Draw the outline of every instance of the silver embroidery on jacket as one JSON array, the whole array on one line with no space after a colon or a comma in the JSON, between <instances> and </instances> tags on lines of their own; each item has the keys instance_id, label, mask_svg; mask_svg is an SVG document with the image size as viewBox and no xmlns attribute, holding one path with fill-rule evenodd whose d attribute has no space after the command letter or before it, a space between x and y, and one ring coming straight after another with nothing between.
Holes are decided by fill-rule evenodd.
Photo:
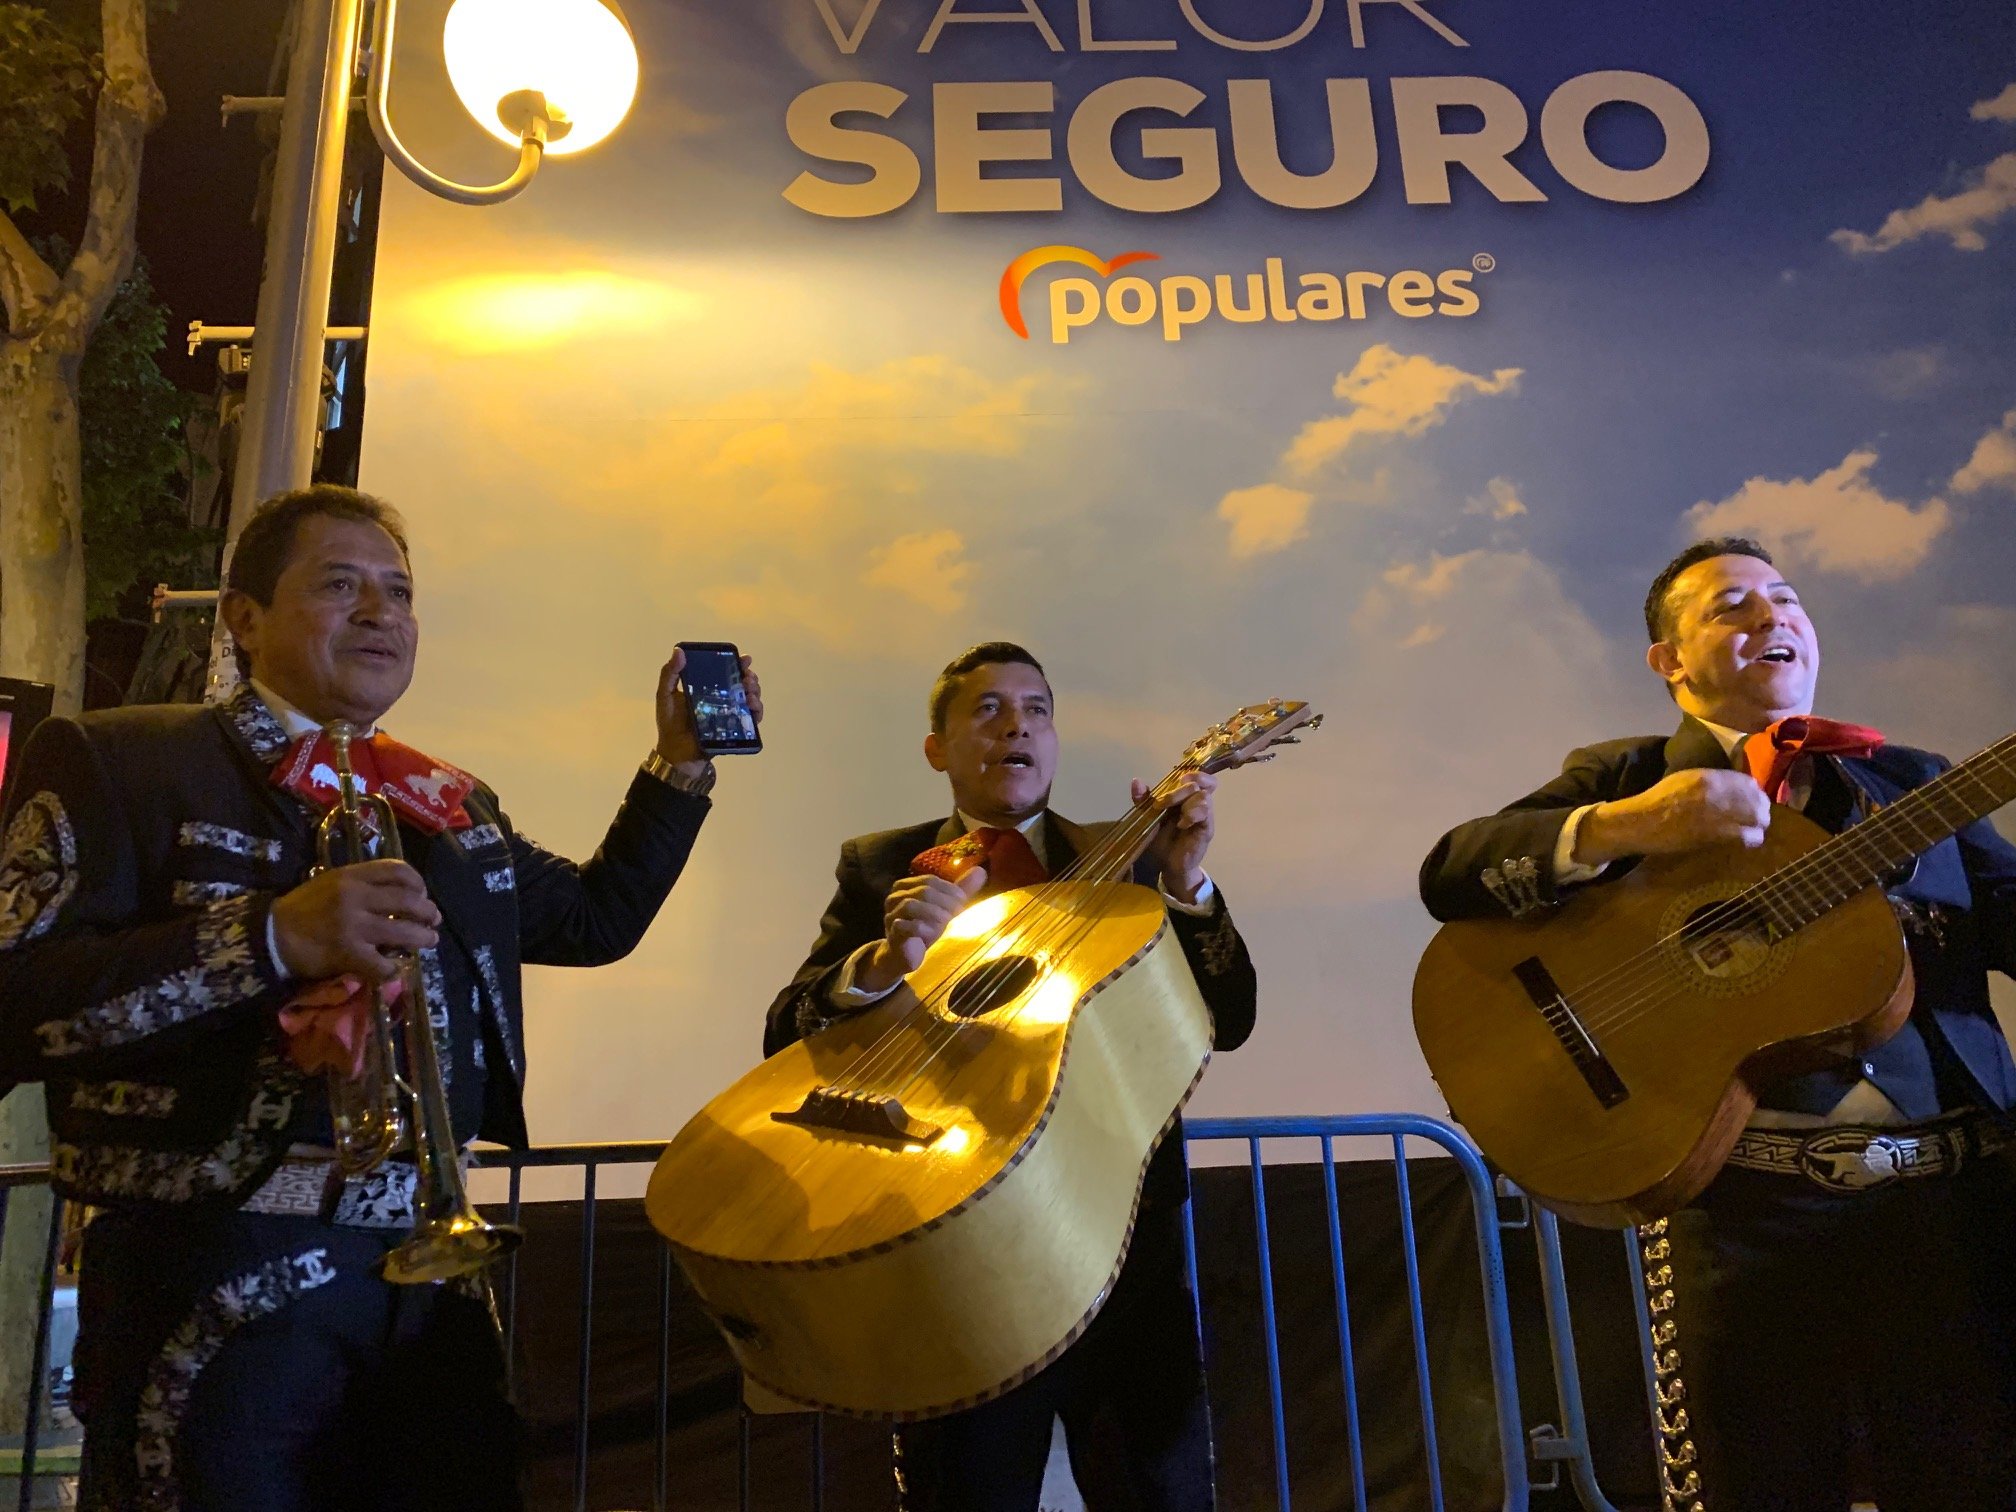
<instances>
[{"instance_id":1,"label":"silver embroidery on jacket","mask_svg":"<svg viewBox=\"0 0 2016 1512\"><path fill-rule=\"evenodd\" d=\"M291 744L284 728L249 683L242 683L227 704L225 711L238 733L257 759L268 762L276 760Z\"/></svg>"},{"instance_id":2,"label":"silver embroidery on jacket","mask_svg":"<svg viewBox=\"0 0 2016 1512\"><path fill-rule=\"evenodd\" d=\"M452 1035L445 980L437 947L427 947L419 953L419 962L429 1022L436 1050L444 1093L451 1091L453 1074Z\"/></svg>"},{"instance_id":3,"label":"silver embroidery on jacket","mask_svg":"<svg viewBox=\"0 0 2016 1512\"><path fill-rule=\"evenodd\" d=\"M277 1312L300 1296L335 1280L338 1272L328 1264L328 1250L320 1247L275 1259L218 1285L174 1332L152 1364L139 1401L134 1448L141 1507L153 1512L172 1512L181 1505L181 1489L175 1461L177 1442L196 1380L239 1327Z\"/></svg>"},{"instance_id":4,"label":"silver embroidery on jacket","mask_svg":"<svg viewBox=\"0 0 2016 1512\"><path fill-rule=\"evenodd\" d=\"M0 953L46 934L74 893L79 881L75 834L59 796L45 789L28 798L8 827L0 855Z\"/></svg>"},{"instance_id":5,"label":"silver embroidery on jacket","mask_svg":"<svg viewBox=\"0 0 2016 1512\"><path fill-rule=\"evenodd\" d=\"M473 954L485 994L491 1006L492 1021L496 1027L511 1070L515 1078L522 1082L524 1074L524 1061L512 1032L504 992L492 945L484 944L476 947Z\"/></svg>"},{"instance_id":6,"label":"silver embroidery on jacket","mask_svg":"<svg viewBox=\"0 0 2016 1512\"><path fill-rule=\"evenodd\" d=\"M467 854L485 848L500 846L504 843L500 827L492 822L473 826L460 831L451 831L461 849Z\"/></svg>"},{"instance_id":7,"label":"silver embroidery on jacket","mask_svg":"<svg viewBox=\"0 0 2016 1512\"><path fill-rule=\"evenodd\" d=\"M247 884L228 881L200 881L178 880L171 884L170 902L177 907L199 907L228 898L242 896L251 890Z\"/></svg>"},{"instance_id":8,"label":"silver embroidery on jacket","mask_svg":"<svg viewBox=\"0 0 2016 1512\"><path fill-rule=\"evenodd\" d=\"M172 972L152 984L126 992L71 1017L44 1022L35 1029L46 1055L57 1058L121 1045L256 996L268 986L263 938L255 948L249 922L254 900L241 897L210 904L198 921L195 934L196 964Z\"/></svg>"},{"instance_id":9,"label":"silver embroidery on jacket","mask_svg":"<svg viewBox=\"0 0 2016 1512\"><path fill-rule=\"evenodd\" d=\"M275 1046L263 1051L254 1068L255 1087L241 1120L217 1147L199 1152L137 1148L98 1143L83 1145L52 1141L51 1168L54 1181L86 1201L97 1203L120 1199L178 1204L239 1189L270 1159L285 1140L295 1100L307 1080Z\"/></svg>"},{"instance_id":10,"label":"silver embroidery on jacket","mask_svg":"<svg viewBox=\"0 0 2016 1512\"><path fill-rule=\"evenodd\" d=\"M256 836L230 827L204 821L186 821L178 828L177 843L184 847L213 849L244 858L277 863L282 858L282 846L279 840Z\"/></svg>"},{"instance_id":11,"label":"silver embroidery on jacket","mask_svg":"<svg viewBox=\"0 0 2016 1512\"><path fill-rule=\"evenodd\" d=\"M172 1113L180 1092L173 1086L154 1085L121 1080L99 1082L80 1082L73 1087L69 1101L72 1110L127 1117L164 1118Z\"/></svg>"},{"instance_id":12,"label":"silver embroidery on jacket","mask_svg":"<svg viewBox=\"0 0 2016 1512\"><path fill-rule=\"evenodd\" d=\"M1483 884L1514 919L1522 919L1547 907L1540 893L1538 864L1534 857L1504 857L1497 867L1485 867L1479 876Z\"/></svg>"},{"instance_id":13,"label":"silver embroidery on jacket","mask_svg":"<svg viewBox=\"0 0 2016 1512\"><path fill-rule=\"evenodd\" d=\"M494 894L509 892L515 890L515 880L514 869L507 867L485 872L483 876L484 885L487 891Z\"/></svg>"}]
</instances>

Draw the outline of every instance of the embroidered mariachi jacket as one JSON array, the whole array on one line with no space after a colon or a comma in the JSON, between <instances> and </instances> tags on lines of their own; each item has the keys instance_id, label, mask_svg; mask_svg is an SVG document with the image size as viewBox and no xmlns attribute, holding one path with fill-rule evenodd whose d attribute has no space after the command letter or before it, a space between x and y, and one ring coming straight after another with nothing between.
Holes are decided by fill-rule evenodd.
<instances>
[{"instance_id":1,"label":"embroidered mariachi jacket","mask_svg":"<svg viewBox=\"0 0 2016 1512\"><path fill-rule=\"evenodd\" d=\"M2016 1108L2016 1066L1990 1006L1987 971L2016 975L2016 849L1985 819L1925 851L1909 874L1886 889L1906 924L1916 983L1915 1020L1930 1017L1975 1083L1983 1106ZM1440 920L1499 916L1538 917L1565 900L1552 872L1556 843L1571 811L1583 805L1637 795L1675 771L1731 765L1721 743L1707 727L1688 717L1671 737L1639 736L1578 748L1566 757L1561 775L1495 814L1458 825L1439 841L1421 866L1419 891L1430 913ZM1831 758L1853 789L1859 810L1888 803L1947 769L1945 757L1891 743L1867 759ZM1614 862L1590 887L1626 873L1633 862Z\"/></svg>"},{"instance_id":2,"label":"embroidered mariachi jacket","mask_svg":"<svg viewBox=\"0 0 2016 1512\"><path fill-rule=\"evenodd\" d=\"M806 960L769 1009L764 1042L766 1056L829 1024L834 1019L828 993L841 965L860 947L883 937L883 906L890 888L910 873L913 859L928 848L955 840L964 830L956 817L854 838L844 842L837 870L838 887L821 920L819 935ZM1208 916L1169 910L1169 919L1214 1022L1214 1049L1234 1050L1251 1035L1257 1012L1257 982L1251 958L1218 889ZM1188 1191L1181 1133L1173 1130L1159 1146L1144 1183L1143 1201L1182 1201ZM1057 873L1112 825L1079 826L1053 813L1045 816L1049 868ZM1136 864L1134 881L1153 888L1158 884L1153 863L1145 858Z\"/></svg>"},{"instance_id":3,"label":"embroidered mariachi jacket","mask_svg":"<svg viewBox=\"0 0 2016 1512\"><path fill-rule=\"evenodd\" d=\"M315 855L310 811L267 779L288 739L248 686L225 708L150 705L45 721L26 749L0 851L0 1093L17 1082L46 1082L55 1180L65 1195L99 1205L239 1201L272 1171L291 1141L318 1134L325 1114L319 1079L304 1078L284 1059L275 1011L295 987L278 978L265 941L272 900L305 880ZM434 838L402 826L402 845L445 917L440 941L420 963L458 1136L524 1145L521 964L594 965L618 959L638 943L683 866L709 803L640 773L594 859L578 866L517 834L486 786L467 800L474 826Z\"/></svg>"}]
</instances>

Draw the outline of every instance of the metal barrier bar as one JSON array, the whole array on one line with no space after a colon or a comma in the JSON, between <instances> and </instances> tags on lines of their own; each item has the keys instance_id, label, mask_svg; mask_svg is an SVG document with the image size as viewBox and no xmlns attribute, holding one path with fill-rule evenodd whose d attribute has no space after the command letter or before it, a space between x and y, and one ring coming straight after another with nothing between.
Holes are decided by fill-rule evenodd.
<instances>
[{"instance_id":1,"label":"metal barrier bar","mask_svg":"<svg viewBox=\"0 0 2016 1512\"><path fill-rule=\"evenodd\" d=\"M1455 1160L1471 1200L1485 1300L1487 1345L1493 1378L1505 1512L1524 1512L1530 1497L1494 1186L1481 1156L1455 1126L1418 1114L1370 1114L1295 1117L1199 1118L1185 1120L1185 1137L1192 1144L1208 1140L1314 1139L1373 1136L1393 1140L1418 1370L1420 1377L1434 1506L1443 1507L1425 1354L1425 1324L1422 1316L1405 1140L1414 1136L1437 1146Z\"/></svg>"},{"instance_id":2,"label":"metal barrier bar","mask_svg":"<svg viewBox=\"0 0 2016 1512\"><path fill-rule=\"evenodd\" d=\"M1367 1501L1359 1407L1343 1251L1341 1217L1337 1196L1333 1136L1323 1135L1321 1142L1328 1234L1331 1249L1333 1296L1337 1310L1340 1354L1346 1410L1348 1452L1351 1460L1354 1506L1362 1512Z\"/></svg>"},{"instance_id":3,"label":"metal barrier bar","mask_svg":"<svg viewBox=\"0 0 2016 1512\"><path fill-rule=\"evenodd\" d=\"M1437 1510L1444 1506L1428 1361L1407 1139L1425 1139L1453 1159L1470 1197L1476 1229L1507 1512L1524 1512L1529 1495L1497 1210L1490 1174L1476 1151L1456 1128L1430 1117L1396 1114L1274 1118L1197 1118L1186 1125L1188 1141L1244 1140L1253 1182L1278 1502L1281 1512L1290 1512L1290 1491L1263 1140L1312 1138L1320 1145L1354 1499L1362 1510L1366 1497L1360 1406L1336 1178L1335 1139L1382 1136L1392 1144L1431 1497ZM471 1151L471 1165L508 1170L510 1219L522 1214L524 1169L582 1169L580 1349L573 1504L587 1506L597 1178L601 1165L655 1162L665 1142L552 1145L519 1152L490 1149ZM1577 1495L1589 1512L1614 1512L1593 1479L1556 1222L1544 1212L1535 1227L1565 1434L1557 1458L1568 1458ZM62 1210L60 1201L52 1208L34 1350L35 1370L20 1469L21 1508L31 1506L50 1337ZM672 1280L670 1252L661 1248L654 1510L667 1506ZM738 1408L738 1507L747 1512L751 1502L752 1436L748 1409ZM1647 1383L1648 1414L1656 1416L1652 1351L1643 1289L1633 1286L1641 1360ZM14 1187L47 1184L46 1166L0 1166L0 1239L4 1239L7 1192ZM812 1512L824 1512L824 1421L815 1414L810 1430ZM518 1294L515 1256L504 1278L502 1310L509 1372ZM1185 1208L1185 1261L1194 1295L1201 1298L1194 1218ZM1634 1274L1637 1266L1636 1231L1622 1235Z\"/></svg>"},{"instance_id":4,"label":"metal barrier bar","mask_svg":"<svg viewBox=\"0 0 2016 1512\"><path fill-rule=\"evenodd\" d=\"M598 1166L591 1158L583 1166L583 1203L581 1249L579 1364L576 1435L575 1512L586 1512L591 1412L590 1390L591 1386L593 1293L593 1271L596 1229L596 1181Z\"/></svg>"},{"instance_id":5,"label":"metal barrier bar","mask_svg":"<svg viewBox=\"0 0 2016 1512\"><path fill-rule=\"evenodd\" d=\"M672 1254L669 1245L661 1243L659 1247L660 1273L658 1370L656 1389L654 1480L653 1512L666 1512L669 1471L668 1451L670 1363L671 1345Z\"/></svg>"},{"instance_id":6,"label":"metal barrier bar","mask_svg":"<svg viewBox=\"0 0 2016 1512\"><path fill-rule=\"evenodd\" d=\"M1419 1261L1404 1135L1394 1135L1392 1139L1402 1232L1402 1246L1410 1309L1410 1326L1417 1373L1417 1390L1421 1409L1432 1512L1446 1512L1426 1338L1425 1316L1420 1280ZM1504 1389L1504 1383L1494 1379L1494 1395ZM1522 1456L1520 1463L1522 1478L1522 1502L1525 1462ZM1492 1212L1495 1239L1495 1194ZM1508 1480L1507 1491L1509 1501L1512 1487Z\"/></svg>"},{"instance_id":7,"label":"metal barrier bar","mask_svg":"<svg viewBox=\"0 0 2016 1512\"><path fill-rule=\"evenodd\" d=\"M1285 1426L1285 1410L1280 1367L1277 1318L1274 1292L1262 1141L1257 1135L1248 1140L1256 1230L1256 1244L1262 1303L1264 1339L1272 1423L1277 1500L1280 1512L1290 1512L1291 1500Z\"/></svg>"}]
</instances>

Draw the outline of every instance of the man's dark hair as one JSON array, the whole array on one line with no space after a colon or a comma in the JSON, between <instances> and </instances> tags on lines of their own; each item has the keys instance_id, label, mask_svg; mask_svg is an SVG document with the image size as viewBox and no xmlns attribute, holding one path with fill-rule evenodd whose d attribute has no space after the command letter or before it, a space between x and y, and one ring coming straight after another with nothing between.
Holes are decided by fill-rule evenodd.
<instances>
[{"instance_id":1,"label":"man's dark hair","mask_svg":"<svg viewBox=\"0 0 2016 1512\"><path fill-rule=\"evenodd\" d=\"M1771 554L1757 541L1744 537L1724 536L1700 541L1690 545L1665 566L1653 581L1645 599L1644 614L1649 641L1654 644L1668 639L1672 628L1668 599L1673 583L1687 569L1705 560L1724 555L1748 556L1775 565Z\"/></svg>"},{"instance_id":2,"label":"man's dark hair","mask_svg":"<svg viewBox=\"0 0 2016 1512\"><path fill-rule=\"evenodd\" d=\"M997 664L1023 664L1035 669L1048 686L1047 674L1038 660L1023 647L1007 641L989 641L972 646L946 665L934 683L929 702L931 728L934 733L942 733L946 715L964 676L983 666Z\"/></svg>"},{"instance_id":3,"label":"man's dark hair","mask_svg":"<svg viewBox=\"0 0 2016 1512\"><path fill-rule=\"evenodd\" d=\"M290 562L302 522L317 515L374 524L385 531L410 561L404 521L394 508L377 497L340 485L324 483L270 497L258 505L242 530L232 551L225 582L226 589L243 592L262 606L271 606L279 579ZM236 652L241 674L249 675L249 660L241 649Z\"/></svg>"}]
</instances>

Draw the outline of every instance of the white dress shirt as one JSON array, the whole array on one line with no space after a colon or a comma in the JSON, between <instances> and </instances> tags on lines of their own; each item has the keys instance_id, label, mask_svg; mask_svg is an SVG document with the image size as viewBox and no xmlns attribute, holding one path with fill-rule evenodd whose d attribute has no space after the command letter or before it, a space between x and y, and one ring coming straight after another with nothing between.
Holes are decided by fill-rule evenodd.
<instances>
[{"instance_id":1,"label":"white dress shirt","mask_svg":"<svg viewBox=\"0 0 2016 1512\"><path fill-rule=\"evenodd\" d=\"M1843 1124L1874 1126L1898 1126L1910 1121L1871 1080L1858 1080L1827 1115L1818 1115L1759 1108L1748 1121L1751 1127L1804 1128ZM1564 825L1553 856L1556 887L1584 883L1602 874L1608 863L1591 865L1574 861L1573 853L1582 820L1596 805L1591 804L1574 810ZM1803 811L1812 794L1813 780L1810 764L1802 761L1793 768L1787 806ZM1733 764L1738 747L1750 737L1746 733L1696 718L1720 743Z\"/></svg>"}]
</instances>

